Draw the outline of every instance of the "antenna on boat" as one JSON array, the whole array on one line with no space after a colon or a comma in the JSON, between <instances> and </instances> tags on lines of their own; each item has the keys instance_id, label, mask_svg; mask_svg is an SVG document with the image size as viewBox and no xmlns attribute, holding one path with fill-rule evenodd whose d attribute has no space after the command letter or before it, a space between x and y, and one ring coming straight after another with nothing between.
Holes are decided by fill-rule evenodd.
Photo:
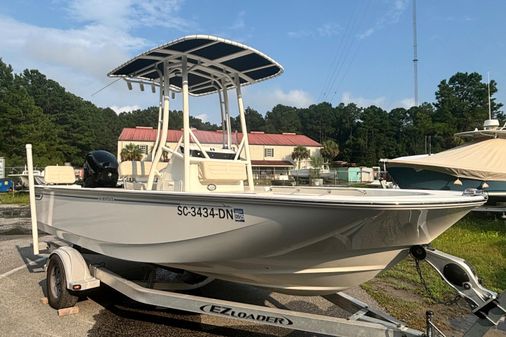
<instances>
[{"instance_id":1,"label":"antenna on boat","mask_svg":"<svg viewBox=\"0 0 506 337\"><path fill-rule=\"evenodd\" d=\"M493 119L492 118L491 113L491 100L490 83L490 74L491 73L487 72L487 77L488 95L488 104L489 120Z\"/></svg>"},{"instance_id":2,"label":"antenna on boat","mask_svg":"<svg viewBox=\"0 0 506 337\"><path fill-rule=\"evenodd\" d=\"M416 16L416 0L413 0L413 52L414 80L414 100L415 106L418 106L418 69L417 64L418 66L417 47L417 37Z\"/></svg>"},{"instance_id":3,"label":"antenna on boat","mask_svg":"<svg viewBox=\"0 0 506 337\"><path fill-rule=\"evenodd\" d=\"M91 94L90 97L92 97L106 88L120 80L122 78L119 78L115 80L98 90Z\"/></svg>"},{"instance_id":4,"label":"antenna on boat","mask_svg":"<svg viewBox=\"0 0 506 337\"><path fill-rule=\"evenodd\" d=\"M494 130L498 128L499 126L499 121L496 119L492 119L491 98L490 78L490 74L491 73L487 72L487 76L488 84L487 82L488 96L488 111L489 119L484 122L483 126L484 130Z\"/></svg>"}]
</instances>

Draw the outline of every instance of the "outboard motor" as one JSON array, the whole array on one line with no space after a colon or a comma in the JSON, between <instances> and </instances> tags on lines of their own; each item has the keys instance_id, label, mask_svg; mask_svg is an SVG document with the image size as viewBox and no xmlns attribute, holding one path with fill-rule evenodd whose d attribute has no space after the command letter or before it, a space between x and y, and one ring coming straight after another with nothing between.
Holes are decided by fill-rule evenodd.
<instances>
[{"instance_id":1,"label":"outboard motor","mask_svg":"<svg viewBox=\"0 0 506 337\"><path fill-rule=\"evenodd\" d=\"M116 157L109 152L102 150L98 150L87 153L85 162L83 166L84 174L83 178L84 182L84 187L89 187L93 188L98 187L116 187L118 176L118 163Z\"/></svg>"}]
</instances>

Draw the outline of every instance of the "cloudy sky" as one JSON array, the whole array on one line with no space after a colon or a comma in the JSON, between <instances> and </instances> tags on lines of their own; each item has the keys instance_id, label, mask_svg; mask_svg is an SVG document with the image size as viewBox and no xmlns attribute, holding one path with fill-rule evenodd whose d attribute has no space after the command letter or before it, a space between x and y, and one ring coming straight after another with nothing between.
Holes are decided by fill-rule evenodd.
<instances>
[{"instance_id":1,"label":"cloudy sky","mask_svg":"<svg viewBox=\"0 0 506 337\"><path fill-rule=\"evenodd\" d=\"M280 77L245 89L245 103L263 113L278 103L301 107L326 100L335 104L354 102L363 106L374 104L388 109L413 105L413 63L412 0L365 0L349 1L313 0L246 1L123 0L18 0L0 2L0 57L18 72L28 68L35 68L60 83L68 90L102 107L112 107L118 111L157 104L157 95L150 92L128 91L122 80L93 95L97 91L113 81L104 74L127 60L148 49L186 35L209 34L239 41L268 54L284 66L286 72ZM498 0L424 0L417 2L419 77L420 101L433 102L438 83L456 72L479 72L486 78L487 71L498 83L498 101L506 104L506 24L503 17L506 10L506 1ZM216 96L191 99L192 114L214 122L218 121L219 109ZM180 98L176 98L174 108L180 108Z\"/></svg>"}]
</instances>

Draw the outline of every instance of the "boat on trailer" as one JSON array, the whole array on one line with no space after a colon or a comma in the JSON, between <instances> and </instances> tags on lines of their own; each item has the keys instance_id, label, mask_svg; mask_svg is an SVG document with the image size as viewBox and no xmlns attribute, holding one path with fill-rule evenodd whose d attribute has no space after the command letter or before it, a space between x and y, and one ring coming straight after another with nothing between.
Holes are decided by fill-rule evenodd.
<instances>
[{"instance_id":1,"label":"boat on trailer","mask_svg":"<svg viewBox=\"0 0 506 337\"><path fill-rule=\"evenodd\" d=\"M76 186L70 181L46 178L46 185L35 186L37 223L40 229L76 246L119 259L150 263L184 270L209 277L274 289L278 291L308 295L329 294L361 284L402 259L413 246L428 244L470 211L486 201L485 196L472 190L466 192L316 187L254 187L242 91L242 87L281 75L283 67L267 55L245 45L213 36L194 35L182 38L147 51L110 72L109 76L123 78L131 89L133 83L159 90L160 105L157 138L152 152L149 175L145 183L132 185L124 184L123 188L88 185L97 187ZM205 149L189 127L189 95L199 96L216 93L221 110L223 138L222 149ZM166 147L169 124L169 110L172 93L182 93L184 133L175 148ZM235 90L243 137L239 145L232 144L229 97L229 90ZM95 183L114 176L114 164L106 163ZM165 152L171 159L165 169L159 169L159 163Z\"/></svg>"}]
</instances>

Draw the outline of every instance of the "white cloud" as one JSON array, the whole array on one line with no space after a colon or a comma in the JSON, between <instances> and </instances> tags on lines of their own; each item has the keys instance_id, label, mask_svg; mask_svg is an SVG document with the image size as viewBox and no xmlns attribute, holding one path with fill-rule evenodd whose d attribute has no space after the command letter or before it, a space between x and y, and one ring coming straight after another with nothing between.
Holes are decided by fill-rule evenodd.
<instances>
[{"instance_id":1,"label":"white cloud","mask_svg":"<svg viewBox=\"0 0 506 337\"><path fill-rule=\"evenodd\" d=\"M104 75L110 70L129 59L132 51L145 46L148 42L143 39L132 36L127 32L120 31L112 27L97 25L90 25L77 29L61 29L42 27L26 24L7 17L0 17L0 36L5 37L0 45L0 54L5 62L11 64L17 73L27 68L37 69L48 77L57 81L69 91L89 100L91 93L105 86L110 80ZM93 101L97 104L103 106L109 105L113 102L111 98L116 97L113 88L107 90L107 95L97 95Z\"/></svg>"},{"instance_id":2,"label":"white cloud","mask_svg":"<svg viewBox=\"0 0 506 337\"><path fill-rule=\"evenodd\" d=\"M145 0L141 1L125 0L90 0L86 1L78 0L72 0L68 5L67 10L74 19L86 23L93 23L127 30L138 26L174 28L180 30L186 30L195 26L194 22L182 18L177 15L183 1L181 0Z\"/></svg>"},{"instance_id":3,"label":"white cloud","mask_svg":"<svg viewBox=\"0 0 506 337\"><path fill-rule=\"evenodd\" d=\"M402 15L408 7L408 0L396 0L386 12L376 20L372 27L367 28L364 32L360 33L357 35L359 39L364 39L372 35L386 26L398 23Z\"/></svg>"},{"instance_id":4,"label":"white cloud","mask_svg":"<svg viewBox=\"0 0 506 337\"><path fill-rule=\"evenodd\" d=\"M306 30L301 30L297 31L291 31L287 33L290 38L303 38L312 36L312 31Z\"/></svg>"},{"instance_id":5,"label":"white cloud","mask_svg":"<svg viewBox=\"0 0 506 337\"><path fill-rule=\"evenodd\" d=\"M0 15L0 35L2 39L0 46L0 54L4 62L12 65L16 73L28 68L37 69L48 77L57 81L69 91L87 100L91 100L99 106L119 105L124 106L147 102L146 105L153 105L157 100L145 93L131 92L126 94L125 87L118 84L110 87L92 97L92 93L102 88L112 81L105 74L129 59L140 50L154 44L131 33L135 29L141 27L161 27L182 30L197 27L194 22L182 19L177 15L183 0L146 0L141 3L130 0L92 0L88 1L72 0L61 3L67 13L72 24L71 28L55 28L33 25L18 21L10 17Z\"/></svg>"},{"instance_id":6,"label":"white cloud","mask_svg":"<svg viewBox=\"0 0 506 337\"><path fill-rule=\"evenodd\" d=\"M334 23L325 23L320 26L313 29L304 29L296 31L291 31L287 33L290 38L305 38L310 37L314 38L321 37L331 37L337 35L342 31L342 27L338 24Z\"/></svg>"},{"instance_id":7,"label":"white cloud","mask_svg":"<svg viewBox=\"0 0 506 337\"><path fill-rule=\"evenodd\" d=\"M122 107L116 106L111 106L110 108L116 112L118 114L125 112L130 112L141 109L141 107L137 105L132 105L134 106L120 106Z\"/></svg>"},{"instance_id":8,"label":"white cloud","mask_svg":"<svg viewBox=\"0 0 506 337\"><path fill-rule=\"evenodd\" d=\"M200 119L201 119L204 123L208 121L208 115L205 113L201 114L199 114L194 117Z\"/></svg>"},{"instance_id":9,"label":"white cloud","mask_svg":"<svg viewBox=\"0 0 506 337\"><path fill-rule=\"evenodd\" d=\"M339 34L341 30L342 29L340 25L332 23L326 23L316 29L319 35L319 36L326 37L330 37Z\"/></svg>"},{"instance_id":10,"label":"white cloud","mask_svg":"<svg viewBox=\"0 0 506 337\"><path fill-rule=\"evenodd\" d=\"M286 92L280 89L277 89L270 93L266 95L266 100L271 100L277 104L282 104L292 106L299 108L303 108L307 107L315 102L310 95L310 94L302 90L297 89Z\"/></svg>"},{"instance_id":11,"label":"white cloud","mask_svg":"<svg viewBox=\"0 0 506 337\"><path fill-rule=\"evenodd\" d=\"M353 103L360 107L366 108L372 105L379 107L387 111L397 108L404 108L408 109L415 105L414 98L410 97L406 98L396 101L390 101L384 96L373 98L368 98L359 96L355 97L349 92L344 92L341 98L341 102L345 104Z\"/></svg>"},{"instance_id":12,"label":"white cloud","mask_svg":"<svg viewBox=\"0 0 506 337\"><path fill-rule=\"evenodd\" d=\"M345 92L342 94L341 101L342 103L347 104L353 103L360 107L368 107L372 105L382 107L384 106L386 102L386 98L383 96L375 98L355 97L354 98L350 92Z\"/></svg>"},{"instance_id":13,"label":"white cloud","mask_svg":"<svg viewBox=\"0 0 506 337\"><path fill-rule=\"evenodd\" d=\"M240 30L246 28L245 19L246 12L244 11L240 11L234 23L230 28L230 29L235 30Z\"/></svg>"},{"instance_id":14,"label":"white cloud","mask_svg":"<svg viewBox=\"0 0 506 337\"><path fill-rule=\"evenodd\" d=\"M363 39L368 37L374 33L375 33L375 29L371 28L368 29L364 32L358 35L359 39Z\"/></svg>"},{"instance_id":15,"label":"white cloud","mask_svg":"<svg viewBox=\"0 0 506 337\"><path fill-rule=\"evenodd\" d=\"M396 104L398 108L399 107L402 107L408 109L414 106L415 106L415 102L414 98L410 97L409 98L405 98L401 100Z\"/></svg>"},{"instance_id":16,"label":"white cloud","mask_svg":"<svg viewBox=\"0 0 506 337\"><path fill-rule=\"evenodd\" d=\"M312 104L316 103L309 93L303 90L297 89L286 91L278 88L276 89L268 88L260 89L249 87L245 88L245 105L251 107L261 113L264 113L272 109L275 105L280 104L301 108L305 108Z\"/></svg>"}]
</instances>

